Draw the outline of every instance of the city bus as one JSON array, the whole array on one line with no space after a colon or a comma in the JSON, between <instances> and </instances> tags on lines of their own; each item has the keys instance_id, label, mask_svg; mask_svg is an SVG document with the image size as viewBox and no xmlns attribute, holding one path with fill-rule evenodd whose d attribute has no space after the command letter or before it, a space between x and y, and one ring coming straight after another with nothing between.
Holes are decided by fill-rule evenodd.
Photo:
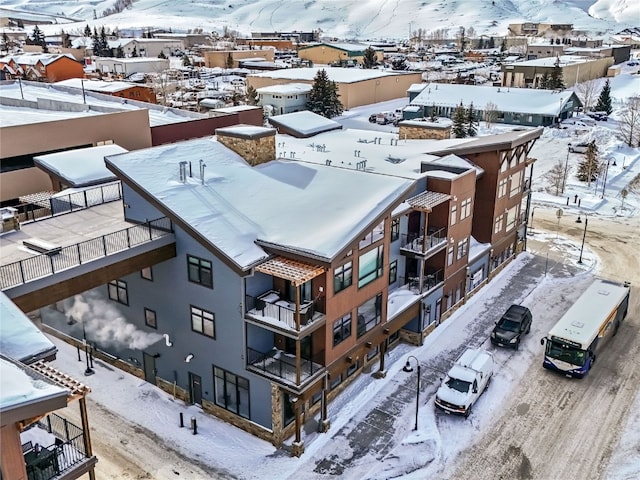
<instances>
[{"instance_id":1,"label":"city bus","mask_svg":"<svg viewBox=\"0 0 640 480\"><path fill-rule=\"evenodd\" d=\"M581 378L585 377L596 360L597 355L618 330L627 313L629 300L630 285L627 281L623 284L601 279L597 279L579 298L541 341L544 346L546 342L543 367L563 373L570 377Z\"/></svg>"}]
</instances>

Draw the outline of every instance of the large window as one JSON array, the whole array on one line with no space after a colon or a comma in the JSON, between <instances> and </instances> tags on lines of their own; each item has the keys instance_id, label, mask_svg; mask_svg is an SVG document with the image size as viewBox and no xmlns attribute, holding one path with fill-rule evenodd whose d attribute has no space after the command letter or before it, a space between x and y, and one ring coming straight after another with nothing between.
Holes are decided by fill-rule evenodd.
<instances>
[{"instance_id":1,"label":"large window","mask_svg":"<svg viewBox=\"0 0 640 480\"><path fill-rule=\"evenodd\" d=\"M452 245L450 245L447 250L447 265L450 266L453 264L454 258L454 246Z\"/></svg>"},{"instance_id":2,"label":"large window","mask_svg":"<svg viewBox=\"0 0 640 480\"><path fill-rule=\"evenodd\" d=\"M188 277L190 282L196 283L209 288L213 288L212 269L212 262L190 255L187 255L188 265Z\"/></svg>"},{"instance_id":3,"label":"large window","mask_svg":"<svg viewBox=\"0 0 640 480\"><path fill-rule=\"evenodd\" d=\"M504 215L500 215L497 217L496 218L494 226L494 233L499 233L502 231L503 227L503 223Z\"/></svg>"},{"instance_id":4,"label":"large window","mask_svg":"<svg viewBox=\"0 0 640 480\"><path fill-rule=\"evenodd\" d=\"M216 405L248 419L250 418L249 385L249 380L231 373L221 368L214 366L214 396Z\"/></svg>"},{"instance_id":5,"label":"large window","mask_svg":"<svg viewBox=\"0 0 640 480\"><path fill-rule=\"evenodd\" d=\"M516 224L518 207L517 205L508 210L507 214L506 223L506 231L508 231L514 228Z\"/></svg>"},{"instance_id":6,"label":"large window","mask_svg":"<svg viewBox=\"0 0 640 480\"><path fill-rule=\"evenodd\" d=\"M358 288L362 287L370 283L381 276L383 273L383 245L378 246L378 247L359 256L359 275Z\"/></svg>"},{"instance_id":7,"label":"large window","mask_svg":"<svg viewBox=\"0 0 640 480\"><path fill-rule=\"evenodd\" d=\"M191 322L192 330L194 331L215 339L215 317L214 313L201 309L197 307L191 306Z\"/></svg>"},{"instance_id":8,"label":"large window","mask_svg":"<svg viewBox=\"0 0 640 480\"><path fill-rule=\"evenodd\" d=\"M384 221L379 224L362 239L359 244L360 249L364 248L381 239L384 237Z\"/></svg>"},{"instance_id":9,"label":"large window","mask_svg":"<svg viewBox=\"0 0 640 480\"><path fill-rule=\"evenodd\" d=\"M500 198L506 195L507 187L507 183L508 179L507 178L503 178L503 179L499 181L498 190L498 198ZM505 164L506 166L506 161Z\"/></svg>"},{"instance_id":10,"label":"large window","mask_svg":"<svg viewBox=\"0 0 640 480\"><path fill-rule=\"evenodd\" d=\"M520 170L512 175L511 178L510 193L510 197L512 197L519 193L522 182L523 172L524 171Z\"/></svg>"},{"instance_id":11,"label":"large window","mask_svg":"<svg viewBox=\"0 0 640 480\"><path fill-rule=\"evenodd\" d=\"M157 329L157 325L156 312L147 308L144 308L145 325L152 328Z\"/></svg>"},{"instance_id":12,"label":"large window","mask_svg":"<svg viewBox=\"0 0 640 480\"><path fill-rule=\"evenodd\" d=\"M350 261L335 269L334 270L334 293L337 293L348 287L352 284L352 277L353 275L352 262Z\"/></svg>"},{"instance_id":13,"label":"large window","mask_svg":"<svg viewBox=\"0 0 640 480\"><path fill-rule=\"evenodd\" d=\"M472 202L471 198L467 198L461 202L461 205L460 220L462 220L470 216L471 214L471 206Z\"/></svg>"},{"instance_id":14,"label":"large window","mask_svg":"<svg viewBox=\"0 0 640 480\"><path fill-rule=\"evenodd\" d=\"M350 313L337 320L333 324L333 346L337 345L351 336L351 329L352 317L351 313Z\"/></svg>"},{"instance_id":15,"label":"large window","mask_svg":"<svg viewBox=\"0 0 640 480\"><path fill-rule=\"evenodd\" d=\"M457 220L457 205L452 205L450 215L450 224L454 226Z\"/></svg>"},{"instance_id":16,"label":"large window","mask_svg":"<svg viewBox=\"0 0 640 480\"><path fill-rule=\"evenodd\" d=\"M124 305L128 305L128 293L127 286L126 282L119 280L114 280L108 283L108 298Z\"/></svg>"},{"instance_id":17,"label":"large window","mask_svg":"<svg viewBox=\"0 0 640 480\"><path fill-rule=\"evenodd\" d=\"M459 241L457 247L457 260L459 260L464 257L467 253L468 247L468 239L466 238L464 239Z\"/></svg>"},{"instance_id":18,"label":"large window","mask_svg":"<svg viewBox=\"0 0 640 480\"><path fill-rule=\"evenodd\" d=\"M391 233L390 231L391 239L390 237L391 243L399 238L400 222L400 218L397 218L392 220L391 225Z\"/></svg>"},{"instance_id":19,"label":"large window","mask_svg":"<svg viewBox=\"0 0 640 480\"><path fill-rule=\"evenodd\" d=\"M389 274L389 283L390 285L396 282L397 280L397 260L394 260L394 261L390 263Z\"/></svg>"},{"instance_id":20,"label":"large window","mask_svg":"<svg viewBox=\"0 0 640 480\"><path fill-rule=\"evenodd\" d=\"M358 339L360 337L380 323L381 319L382 293L368 300L363 304L358 307L358 314L357 335Z\"/></svg>"}]
</instances>

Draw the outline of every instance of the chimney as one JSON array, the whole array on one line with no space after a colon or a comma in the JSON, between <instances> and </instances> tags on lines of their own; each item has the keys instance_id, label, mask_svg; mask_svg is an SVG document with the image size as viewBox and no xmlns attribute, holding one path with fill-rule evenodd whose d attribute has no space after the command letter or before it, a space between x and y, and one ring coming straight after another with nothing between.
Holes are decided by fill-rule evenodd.
<instances>
[{"instance_id":1,"label":"chimney","mask_svg":"<svg viewBox=\"0 0 640 480\"><path fill-rule=\"evenodd\" d=\"M255 166L275 159L275 138L276 130L272 128L241 124L235 126L219 128L215 130L215 134L219 142L244 158L250 165Z\"/></svg>"}]
</instances>

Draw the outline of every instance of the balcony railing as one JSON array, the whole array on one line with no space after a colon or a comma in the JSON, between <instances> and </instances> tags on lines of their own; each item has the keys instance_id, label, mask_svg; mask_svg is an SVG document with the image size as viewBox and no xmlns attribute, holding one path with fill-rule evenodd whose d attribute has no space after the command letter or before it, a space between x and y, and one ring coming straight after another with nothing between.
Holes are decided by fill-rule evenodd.
<instances>
[{"instance_id":1,"label":"balcony railing","mask_svg":"<svg viewBox=\"0 0 640 480\"><path fill-rule=\"evenodd\" d=\"M271 376L282 379L293 385L297 385L296 364L296 359L295 355L274 348L267 352L261 352L247 347L247 364L251 367ZM324 350L312 356L312 358L302 358L300 366L300 384L304 383L305 381L324 369Z\"/></svg>"},{"instance_id":2,"label":"balcony railing","mask_svg":"<svg viewBox=\"0 0 640 480\"><path fill-rule=\"evenodd\" d=\"M428 272L425 273L422 284L422 292L420 292L420 277L400 277L400 281L401 285L406 285L413 293L423 293L428 291L435 287L444 281L444 273L442 269Z\"/></svg>"},{"instance_id":3,"label":"balcony railing","mask_svg":"<svg viewBox=\"0 0 640 480\"><path fill-rule=\"evenodd\" d=\"M55 443L48 446L41 446L28 441L23 448L28 480L48 480L53 479L71 470L76 466L88 460L86 453L82 429L56 414L51 413L32 428L42 428L56 437Z\"/></svg>"},{"instance_id":4,"label":"balcony railing","mask_svg":"<svg viewBox=\"0 0 640 480\"><path fill-rule=\"evenodd\" d=\"M425 254L436 247L446 243L447 239L446 228L442 228L430 232L428 231L427 236L416 234L405 234L401 235L402 247L400 248L406 250L420 254Z\"/></svg>"},{"instance_id":5,"label":"balcony railing","mask_svg":"<svg viewBox=\"0 0 640 480\"><path fill-rule=\"evenodd\" d=\"M42 254L12 263L0 267L0 286L2 290L26 283L101 258L120 252L165 236L172 233L172 223L166 216L159 219L104 235L100 237L65 247L50 254Z\"/></svg>"},{"instance_id":6,"label":"balcony railing","mask_svg":"<svg viewBox=\"0 0 640 480\"><path fill-rule=\"evenodd\" d=\"M297 330L296 321L296 304L282 298L278 292L271 290L256 297L250 295L246 295L245 300L246 313L250 316L259 320L272 321L280 322L282 326L290 329ZM300 317L300 326L303 327L311 323L324 317L323 313L317 311L313 301L306 301L301 303L299 307Z\"/></svg>"}]
</instances>

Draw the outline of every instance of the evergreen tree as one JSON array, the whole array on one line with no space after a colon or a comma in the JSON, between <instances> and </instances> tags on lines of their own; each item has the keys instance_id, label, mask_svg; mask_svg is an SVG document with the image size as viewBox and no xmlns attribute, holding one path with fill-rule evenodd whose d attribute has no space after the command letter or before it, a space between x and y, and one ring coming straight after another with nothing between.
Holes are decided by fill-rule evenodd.
<instances>
[{"instance_id":1,"label":"evergreen tree","mask_svg":"<svg viewBox=\"0 0 640 480\"><path fill-rule=\"evenodd\" d=\"M162 51L161 51L158 56L158 58L167 59L167 58L164 52Z\"/></svg>"},{"instance_id":2,"label":"evergreen tree","mask_svg":"<svg viewBox=\"0 0 640 480\"><path fill-rule=\"evenodd\" d=\"M131 53L131 57L137 57L139 56L137 51L137 47L135 45Z\"/></svg>"},{"instance_id":3,"label":"evergreen tree","mask_svg":"<svg viewBox=\"0 0 640 480\"><path fill-rule=\"evenodd\" d=\"M10 40L6 32L3 32L2 37L2 50L6 50L8 52L10 41Z\"/></svg>"},{"instance_id":4,"label":"evergreen tree","mask_svg":"<svg viewBox=\"0 0 640 480\"><path fill-rule=\"evenodd\" d=\"M182 60L183 66L188 67L186 66L191 66L191 62L189 57L187 56L189 55L183 55Z\"/></svg>"},{"instance_id":5,"label":"evergreen tree","mask_svg":"<svg viewBox=\"0 0 640 480\"><path fill-rule=\"evenodd\" d=\"M436 122L438 117L437 116L437 112L435 102L433 105L432 103L429 120L432 122Z\"/></svg>"},{"instance_id":6,"label":"evergreen tree","mask_svg":"<svg viewBox=\"0 0 640 480\"><path fill-rule=\"evenodd\" d=\"M43 48L46 46L44 33L38 28L37 24L34 28L31 39L33 45L39 45L43 47Z\"/></svg>"},{"instance_id":7,"label":"evergreen tree","mask_svg":"<svg viewBox=\"0 0 640 480\"><path fill-rule=\"evenodd\" d=\"M312 112L323 116L327 118L331 118L341 114L344 108L339 99L338 89L336 83L329 80L326 70L322 69L317 72L314 80L307 104L307 108Z\"/></svg>"},{"instance_id":8,"label":"evergreen tree","mask_svg":"<svg viewBox=\"0 0 640 480\"><path fill-rule=\"evenodd\" d=\"M503 53L505 52L507 48L506 47L506 39L503 38L500 48L500 52Z\"/></svg>"},{"instance_id":9,"label":"evergreen tree","mask_svg":"<svg viewBox=\"0 0 640 480\"><path fill-rule=\"evenodd\" d=\"M558 90L564 90L565 86L563 78L562 69L560 66L560 62L559 57L557 57L549 79L549 89Z\"/></svg>"},{"instance_id":10,"label":"evergreen tree","mask_svg":"<svg viewBox=\"0 0 640 480\"><path fill-rule=\"evenodd\" d=\"M93 54L96 56L101 56L102 50L100 38L98 34L97 30L94 26L94 30L92 36L92 46Z\"/></svg>"},{"instance_id":11,"label":"evergreen tree","mask_svg":"<svg viewBox=\"0 0 640 480\"><path fill-rule=\"evenodd\" d=\"M588 186L592 182L596 181L601 170L601 164L598 157L598 148L594 141L589 143L583 161L578 164L577 178L583 182L588 182Z\"/></svg>"},{"instance_id":12,"label":"evergreen tree","mask_svg":"<svg viewBox=\"0 0 640 480\"><path fill-rule=\"evenodd\" d=\"M100 43L101 51L100 55L103 56L108 56L111 54L105 29L102 25L100 32Z\"/></svg>"},{"instance_id":13,"label":"evergreen tree","mask_svg":"<svg viewBox=\"0 0 640 480\"><path fill-rule=\"evenodd\" d=\"M228 69L232 69L234 64L233 56L232 56L231 52L228 52L227 58L226 61L226 68Z\"/></svg>"},{"instance_id":14,"label":"evergreen tree","mask_svg":"<svg viewBox=\"0 0 640 480\"><path fill-rule=\"evenodd\" d=\"M539 84L539 88L542 89L549 89L550 81L549 75L545 71L541 78Z\"/></svg>"},{"instance_id":15,"label":"evergreen tree","mask_svg":"<svg viewBox=\"0 0 640 480\"><path fill-rule=\"evenodd\" d=\"M487 43L486 48L491 49L495 48L495 42L494 37L490 37Z\"/></svg>"},{"instance_id":16,"label":"evergreen tree","mask_svg":"<svg viewBox=\"0 0 640 480\"><path fill-rule=\"evenodd\" d=\"M116 55L114 55L118 58L124 58L125 56L125 54L122 45L118 45L116 48Z\"/></svg>"},{"instance_id":17,"label":"evergreen tree","mask_svg":"<svg viewBox=\"0 0 640 480\"><path fill-rule=\"evenodd\" d=\"M467 135L467 127L466 129L467 118L466 111L461 101L459 106L455 109L453 117L453 123L452 132L456 138L465 138Z\"/></svg>"},{"instance_id":18,"label":"evergreen tree","mask_svg":"<svg viewBox=\"0 0 640 480\"><path fill-rule=\"evenodd\" d=\"M607 112L608 116L613 112L612 106L610 83L609 79L607 79L601 91L595 108L596 111Z\"/></svg>"},{"instance_id":19,"label":"evergreen tree","mask_svg":"<svg viewBox=\"0 0 640 480\"><path fill-rule=\"evenodd\" d=\"M92 35L90 27L86 23L84 31L84 36L87 37L91 37Z\"/></svg>"},{"instance_id":20,"label":"evergreen tree","mask_svg":"<svg viewBox=\"0 0 640 480\"><path fill-rule=\"evenodd\" d=\"M477 135L477 131L476 127L477 123L476 114L473 106L473 102L471 102L468 109L466 111L466 136L473 137Z\"/></svg>"},{"instance_id":21,"label":"evergreen tree","mask_svg":"<svg viewBox=\"0 0 640 480\"><path fill-rule=\"evenodd\" d=\"M253 106L257 105L259 101L258 96L258 94L256 90L253 86L249 85L246 90L246 100L248 105L252 105Z\"/></svg>"},{"instance_id":22,"label":"evergreen tree","mask_svg":"<svg viewBox=\"0 0 640 480\"><path fill-rule=\"evenodd\" d=\"M70 48L71 46L71 42L70 35L62 30L61 31L61 44L63 48Z\"/></svg>"},{"instance_id":23,"label":"evergreen tree","mask_svg":"<svg viewBox=\"0 0 640 480\"><path fill-rule=\"evenodd\" d=\"M377 65L377 55L374 49L370 46L364 50L363 55L363 68L367 69L371 69Z\"/></svg>"},{"instance_id":24,"label":"evergreen tree","mask_svg":"<svg viewBox=\"0 0 640 480\"><path fill-rule=\"evenodd\" d=\"M406 58L404 57L397 57L393 59L392 58L391 62L393 70L407 70L408 66L406 62Z\"/></svg>"}]
</instances>

